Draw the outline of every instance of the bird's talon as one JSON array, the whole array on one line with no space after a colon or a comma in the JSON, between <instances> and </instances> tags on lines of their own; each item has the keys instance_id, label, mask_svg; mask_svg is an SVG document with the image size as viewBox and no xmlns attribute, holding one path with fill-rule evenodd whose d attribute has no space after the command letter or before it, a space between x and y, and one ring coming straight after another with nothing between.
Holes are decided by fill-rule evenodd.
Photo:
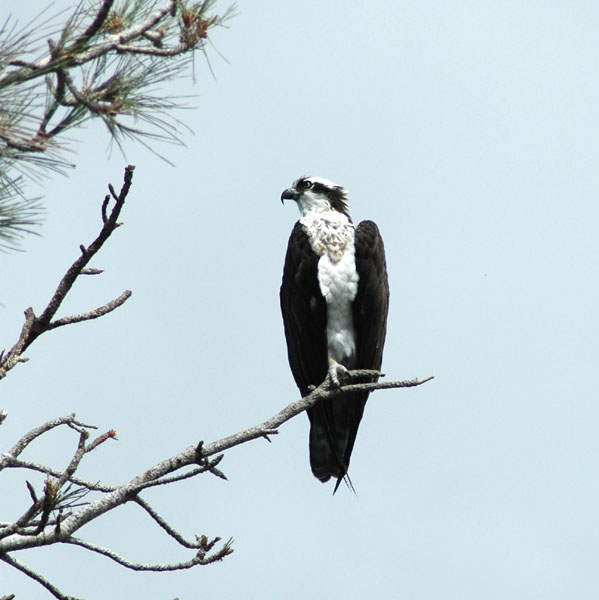
<instances>
[{"instance_id":1,"label":"bird's talon","mask_svg":"<svg viewBox=\"0 0 599 600\"><path fill-rule=\"evenodd\" d=\"M339 390L345 382L351 381L351 372L345 367L332 359L329 359L329 367L328 374L331 381L334 386Z\"/></svg>"}]
</instances>

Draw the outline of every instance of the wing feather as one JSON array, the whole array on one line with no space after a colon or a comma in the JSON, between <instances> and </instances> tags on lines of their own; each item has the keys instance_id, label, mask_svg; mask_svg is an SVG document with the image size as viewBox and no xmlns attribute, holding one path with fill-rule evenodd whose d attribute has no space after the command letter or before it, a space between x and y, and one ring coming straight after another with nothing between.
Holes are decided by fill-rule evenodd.
<instances>
[{"instance_id":1,"label":"wing feather","mask_svg":"<svg viewBox=\"0 0 599 600\"><path fill-rule=\"evenodd\" d=\"M386 333L387 318L389 303L389 291L384 246L379 230L375 223L371 221L363 221L357 226L355 241L356 251L355 258L359 279L358 290L353 305L354 326L356 331L357 343L357 368L372 369L380 370L382 363L382 356Z\"/></svg>"},{"instance_id":2,"label":"wing feather","mask_svg":"<svg viewBox=\"0 0 599 600\"><path fill-rule=\"evenodd\" d=\"M357 295L353 303L353 319L356 338L356 350L357 354L355 368L380 370L385 339L389 299L389 291L384 246L378 227L371 221L362 221L356 229L355 240L355 262L359 278ZM351 455L366 402L369 393L358 393L349 398L333 399L333 410L336 414L335 421L346 429L346 441L343 456L343 471L338 479L337 487L348 469Z\"/></svg>"},{"instance_id":3,"label":"wing feather","mask_svg":"<svg viewBox=\"0 0 599 600\"><path fill-rule=\"evenodd\" d=\"M327 375L327 352L326 329L327 312L326 301L320 290L318 280L318 257L312 249L307 235L298 220L295 225L289 240L280 292L280 300L288 351L288 358L292 373L303 397L308 394L308 385L319 386Z\"/></svg>"}]
</instances>

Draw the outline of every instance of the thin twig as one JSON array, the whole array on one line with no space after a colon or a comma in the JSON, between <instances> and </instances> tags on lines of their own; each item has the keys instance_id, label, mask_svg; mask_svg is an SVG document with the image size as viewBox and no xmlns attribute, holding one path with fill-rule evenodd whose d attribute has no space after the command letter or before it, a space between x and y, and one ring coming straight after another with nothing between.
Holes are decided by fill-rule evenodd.
<instances>
[{"instance_id":1,"label":"thin twig","mask_svg":"<svg viewBox=\"0 0 599 600\"><path fill-rule=\"evenodd\" d=\"M85 425L76 421L74 412L72 413L49 421L33 429L19 439L17 443L6 454L12 458L17 458L30 443L38 437L54 428L64 425L75 423L82 427L91 428L96 428L90 425ZM0 456L0 466L1 468L4 456Z\"/></svg>"},{"instance_id":2,"label":"thin twig","mask_svg":"<svg viewBox=\"0 0 599 600\"><path fill-rule=\"evenodd\" d=\"M169 524L144 500L138 496L133 501L145 510L148 514L167 534L178 542L182 546L191 549L196 549L200 547L198 541L193 542L186 539Z\"/></svg>"},{"instance_id":3,"label":"thin twig","mask_svg":"<svg viewBox=\"0 0 599 600\"><path fill-rule=\"evenodd\" d=\"M79 546L91 551L102 555L131 570L138 571L142 571L163 572L189 569L197 565L206 565L220 560L233 551L227 544L213 555L206 557L204 552L200 549L193 559L177 563L165 564L161 563L147 564L130 561L111 550L78 538L70 537L65 540L65 543Z\"/></svg>"},{"instance_id":4,"label":"thin twig","mask_svg":"<svg viewBox=\"0 0 599 600\"><path fill-rule=\"evenodd\" d=\"M215 461L207 461L205 465L201 466L179 475L168 477L163 477L149 481L139 488L141 489L145 489L162 485L166 485L194 477L199 474L209 472L224 480L228 480L226 476L219 470L216 467L224 455L219 455Z\"/></svg>"},{"instance_id":5,"label":"thin twig","mask_svg":"<svg viewBox=\"0 0 599 600\"><path fill-rule=\"evenodd\" d=\"M119 53L138 54L166 57L174 57L190 50L191 48L189 44L179 44L175 46L167 48L161 48L154 45L140 46L119 44L114 47Z\"/></svg>"},{"instance_id":6,"label":"thin twig","mask_svg":"<svg viewBox=\"0 0 599 600\"><path fill-rule=\"evenodd\" d=\"M25 469L38 472L58 479L61 475L62 471L50 468L33 462L20 460L9 457L3 456L0 465L0 470L4 468L8 468ZM104 492L104 493L114 491L118 487L102 484L95 482L90 482L73 475L70 479L71 482L79 486L85 487L91 491Z\"/></svg>"},{"instance_id":7,"label":"thin twig","mask_svg":"<svg viewBox=\"0 0 599 600\"><path fill-rule=\"evenodd\" d=\"M93 21L79 38L73 43L72 48L83 48L95 34L100 31L105 22L114 3L114 0L104 0L101 7L99 8Z\"/></svg>"},{"instance_id":8,"label":"thin twig","mask_svg":"<svg viewBox=\"0 0 599 600\"><path fill-rule=\"evenodd\" d=\"M104 271L102 269L94 268L86 268L81 271L80 275L95 275L102 274Z\"/></svg>"},{"instance_id":9,"label":"thin twig","mask_svg":"<svg viewBox=\"0 0 599 600\"><path fill-rule=\"evenodd\" d=\"M19 561L6 553L4 554L0 554L0 560L1 560L15 568L37 582L45 588L56 598L60 600L79 600L73 597L65 595L45 578L30 567Z\"/></svg>"},{"instance_id":10,"label":"thin twig","mask_svg":"<svg viewBox=\"0 0 599 600\"><path fill-rule=\"evenodd\" d=\"M111 312L123 304L127 301L132 294L131 290L125 290L120 296L109 302L91 311L84 313L58 319L49 323L46 330L48 331L62 326L98 318Z\"/></svg>"}]
</instances>

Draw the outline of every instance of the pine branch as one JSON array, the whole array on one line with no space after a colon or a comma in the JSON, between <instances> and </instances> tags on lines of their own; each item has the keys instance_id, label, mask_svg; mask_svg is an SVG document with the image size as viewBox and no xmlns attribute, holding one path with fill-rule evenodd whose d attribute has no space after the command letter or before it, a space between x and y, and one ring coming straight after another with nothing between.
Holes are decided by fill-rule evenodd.
<instances>
[{"instance_id":1,"label":"pine branch","mask_svg":"<svg viewBox=\"0 0 599 600\"><path fill-rule=\"evenodd\" d=\"M215 1L191 2L187 0L126 0L118 4L111 0L102 0L93 10L82 2L59 32L51 31L47 21L42 28L35 20L23 30L18 30L7 21L0 28L0 247L15 248L20 238L40 224L40 201L25 198L23 190L24 178L38 178L51 170L61 172L73 166L61 158L65 150L64 133L92 118L98 118L104 123L112 141L122 149L125 139L133 139L160 156L153 141L182 144L181 132L185 126L173 116L174 111L185 107L179 100L160 93L159 85L182 75L198 50L205 54L210 31L225 24L235 11L231 7L220 16L214 13ZM47 48L41 58L27 61L22 58L40 53L39 42L46 39Z\"/></svg>"}]
</instances>

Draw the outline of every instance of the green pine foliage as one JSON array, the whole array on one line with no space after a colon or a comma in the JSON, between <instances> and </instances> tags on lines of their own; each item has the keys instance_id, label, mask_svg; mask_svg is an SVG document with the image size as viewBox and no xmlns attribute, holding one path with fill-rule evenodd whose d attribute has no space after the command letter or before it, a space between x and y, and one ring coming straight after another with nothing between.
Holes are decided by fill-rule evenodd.
<instances>
[{"instance_id":1,"label":"green pine foliage","mask_svg":"<svg viewBox=\"0 0 599 600\"><path fill-rule=\"evenodd\" d=\"M205 53L210 31L215 27L224 26L234 13L233 6L220 15L215 12L215 0L188 3L181 0L81 0L65 23L63 14L48 18L45 11L21 29L10 17L0 26L0 249L15 248L24 233L33 231L40 221L43 209L38 199L27 198L24 187L28 179L38 179L53 171L64 173L73 165L63 158L68 142L65 133L92 118L101 119L111 139L121 150L126 140L135 140L166 159L157 149L161 142L180 144L182 132L186 127L175 115L176 110L185 107L185 99L165 95L162 83L191 73L195 52Z\"/></svg>"}]
</instances>

